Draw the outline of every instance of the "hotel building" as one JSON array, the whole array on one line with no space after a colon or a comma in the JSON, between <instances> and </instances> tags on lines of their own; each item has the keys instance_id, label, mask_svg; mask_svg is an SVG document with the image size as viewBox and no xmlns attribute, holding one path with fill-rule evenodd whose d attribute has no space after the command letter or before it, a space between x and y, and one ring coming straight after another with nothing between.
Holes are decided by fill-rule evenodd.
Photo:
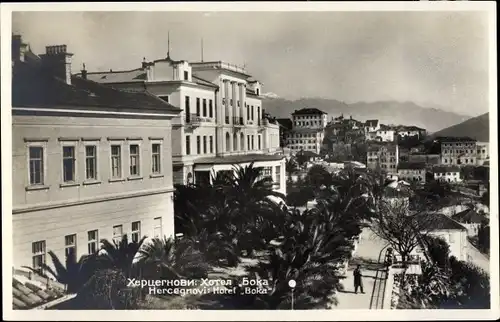
<instances>
[{"instance_id":1,"label":"hotel building","mask_svg":"<svg viewBox=\"0 0 500 322\"><path fill-rule=\"evenodd\" d=\"M141 68L124 71L94 72L87 73L87 78L116 88L150 93L181 109L180 116L172 120L172 150L174 183L183 184L207 182L219 171L233 171L235 165L245 166L254 161L254 166L264 168L264 174L273 178L276 191L286 193L285 168L285 157L280 152L279 125L263 115L262 100L262 84L254 79L242 68L223 62L190 62L172 59L167 52L167 57L149 62L144 59Z\"/></svg>"},{"instance_id":2,"label":"hotel building","mask_svg":"<svg viewBox=\"0 0 500 322\"><path fill-rule=\"evenodd\" d=\"M477 147L476 140L471 138L465 137L443 137L437 138L441 145L441 164L446 165L456 165L460 166L467 165L476 165L477 161Z\"/></svg>"},{"instance_id":3,"label":"hotel building","mask_svg":"<svg viewBox=\"0 0 500 322\"><path fill-rule=\"evenodd\" d=\"M325 134L325 128L327 125L327 113L315 108L305 108L300 110L296 110L292 115L292 130L289 132L287 141L292 153L296 153L300 151L308 151L319 155Z\"/></svg>"},{"instance_id":4,"label":"hotel building","mask_svg":"<svg viewBox=\"0 0 500 322\"><path fill-rule=\"evenodd\" d=\"M77 256L97 252L101 239L118 240L126 233L132 241L145 236L174 236L171 129L171 120L180 113L179 109L151 95L144 93L123 92L79 77L71 76L71 55L65 45L46 47L45 55L35 55L19 36L12 36L12 140L13 208L12 212L14 267L27 266L38 268L43 263L51 264L46 255L52 250L62 261L70 249L75 249Z\"/></svg>"}]
</instances>

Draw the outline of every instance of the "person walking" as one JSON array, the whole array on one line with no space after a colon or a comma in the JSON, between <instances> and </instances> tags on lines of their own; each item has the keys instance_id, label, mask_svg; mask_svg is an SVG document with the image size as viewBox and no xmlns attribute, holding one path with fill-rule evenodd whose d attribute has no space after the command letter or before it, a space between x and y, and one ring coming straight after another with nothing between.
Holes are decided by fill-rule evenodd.
<instances>
[{"instance_id":1,"label":"person walking","mask_svg":"<svg viewBox=\"0 0 500 322\"><path fill-rule=\"evenodd\" d=\"M357 267L354 271L353 273L354 277L354 287L355 293L356 295L359 287L361 292L362 293L364 294L362 279L361 265L357 265Z\"/></svg>"}]
</instances>

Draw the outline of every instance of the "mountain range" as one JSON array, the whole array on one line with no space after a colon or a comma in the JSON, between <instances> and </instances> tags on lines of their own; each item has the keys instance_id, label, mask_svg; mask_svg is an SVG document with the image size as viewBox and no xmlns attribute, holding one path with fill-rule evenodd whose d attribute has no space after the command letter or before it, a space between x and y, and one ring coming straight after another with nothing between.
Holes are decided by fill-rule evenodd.
<instances>
[{"instance_id":1,"label":"mountain range","mask_svg":"<svg viewBox=\"0 0 500 322\"><path fill-rule=\"evenodd\" d=\"M277 98L270 96L263 98L263 107L267 113L277 118L291 118L291 114L296 110L304 108L316 108L328 113L328 119L338 116L342 114L346 117L350 117L363 122L369 119L378 119L382 124L407 125L412 125L424 128L430 133L452 126L470 119L470 116L462 115L455 113L441 110L436 108L424 107L412 102L387 101L347 103L332 99L314 98L304 98L292 101L281 98Z\"/></svg>"},{"instance_id":2,"label":"mountain range","mask_svg":"<svg viewBox=\"0 0 500 322\"><path fill-rule=\"evenodd\" d=\"M466 137L470 137L475 139L481 142L489 142L489 112L481 115L467 120L461 123L448 127L436 132L431 135L433 137L443 136Z\"/></svg>"}]
</instances>

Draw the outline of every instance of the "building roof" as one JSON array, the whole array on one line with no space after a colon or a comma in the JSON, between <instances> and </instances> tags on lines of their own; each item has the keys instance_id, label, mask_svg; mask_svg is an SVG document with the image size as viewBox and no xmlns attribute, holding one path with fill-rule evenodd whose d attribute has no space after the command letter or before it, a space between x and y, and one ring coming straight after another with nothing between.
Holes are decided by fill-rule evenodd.
<instances>
[{"instance_id":1,"label":"building roof","mask_svg":"<svg viewBox=\"0 0 500 322\"><path fill-rule=\"evenodd\" d=\"M485 218L479 214L473 209L467 209L454 215L451 218L456 221L462 223L475 223L479 224L483 222Z\"/></svg>"},{"instance_id":2,"label":"building roof","mask_svg":"<svg viewBox=\"0 0 500 322\"><path fill-rule=\"evenodd\" d=\"M379 121L380 120L367 120L364 124L366 125L364 126L375 127L378 125Z\"/></svg>"},{"instance_id":3,"label":"building roof","mask_svg":"<svg viewBox=\"0 0 500 322\"><path fill-rule=\"evenodd\" d=\"M24 310L46 308L66 300L68 296L64 291L64 285L42 277L31 272L14 269L13 274L12 286L13 288L13 309Z\"/></svg>"},{"instance_id":4,"label":"building roof","mask_svg":"<svg viewBox=\"0 0 500 322\"><path fill-rule=\"evenodd\" d=\"M194 160L195 164L232 164L236 165L236 164L256 162L263 161L273 161L280 160L286 157L285 155L255 154L248 154L244 155L235 155L220 157L210 157Z\"/></svg>"},{"instance_id":5,"label":"building roof","mask_svg":"<svg viewBox=\"0 0 500 322\"><path fill-rule=\"evenodd\" d=\"M328 114L316 108L302 108L304 109L296 110L291 114L293 115L321 115Z\"/></svg>"},{"instance_id":6,"label":"building roof","mask_svg":"<svg viewBox=\"0 0 500 322\"><path fill-rule=\"evenodd\" d=\"M381 128L377 131L387 131L396 130L392 127L387 125L381 124L380 127Z\"/></svg>"},{"instance_id":7,"label":"building roof","mask_svg":"<svg viewBox=\"0 0 500 322\"><path fill-rule=\"evenodd\" d=\"M433 167L432 171L435 173L439 173L456 172L460 172L460 168L457 166L435 166L437 167Z\"/></svg>"},{"instance_id":8,"label":"building roof","mask_svg":"<svg viewBox=\"0 0 500 322\"><path fill-rule=\"evenodd\" d=\"M280 124L280 125L289 130L293 128L293 123L291 119L287 118L279 118L275 120Z\"/></svg>"},{"instance_id":9,"label":"building roof","mask_svg":"<svg viewBox=\"0 0 500 322\"><path fill-rule=\"evenodd\" d=\"M434 139L437 140L441 142L442 143L464 142L475 142L478 140L468 137L438 137Z\"/></svg>"},{"instance_id":10,"label":"building roof","mask_svg":"<svg viewBox=\"0 0 500 322\"><path fill-rule=\"evenodd\" d=\"M377 152L384 148L388 150L390 152L395 152L398 147L397 144L396 144L392 142L375 142L369 145L368 144L367 151L370 152Z\"/></svg>"},{"instance_id":11,"label":"building roof","mask_svg":"<svg viewBox=\"0 0 500 322\"><path fill-rule=\"evenodd\" d=\"M112 71L112 70L104 72L87 72L87 79L93 81L100 83L119 83L142 82L147 79L147 74L145 68L137 68L137 69L118 71ZM75 75L81 77L81 72Z\"/></svg>"},{"instance_id":12,"label":"building roof","mask_svg":"<svg viewBox=\"0 0 500 322\"><path fill-rule=\"evenodd\" d=\"M193 82L197 83L195 84L203 85L215 88L219 88L219 86L211 82L193 74L192 76Z\"/></svg>"},{"instance_id":13,"label":"building roof","mask_svg":"<svg viewBox=\"0 0 500 322\"><path fill-rule=\"evenodd\" d=\"M398 170L421 170L425 169L426 165L424 162L400 162L398 165Z\"/></svg>"},{"instance_id":14,"label":"building roof","mask_svg":"<svg viewBox=\"0 0 500 322\"><path fill-rule=\"evenodd\" d=\"M83 106L87 107L144 110L162 112L179 113L181 110L174 106L147 92L135 92L120 90L107 86L76 76L71 76L71 84L67 84L65 80L55 77L45 72L42 68L40 59L34 60L18 61L14 64L12 80L12 103L13 107L43 107L66 106Z\"/></svg>"},{"instance_id":15,"label":"building roof","mask_svg":"<svg viewBox=\"0 0 500 322\"><path fill-rule=\"evenodd\" d=\"M444 214L440 213L421 213L419 214L415 214L418 220L422 222L422 224L426 226L430 226L429 231L448 230L459 230L463 231L468 230L464 226Z\"/></svg>"}]
</instances>

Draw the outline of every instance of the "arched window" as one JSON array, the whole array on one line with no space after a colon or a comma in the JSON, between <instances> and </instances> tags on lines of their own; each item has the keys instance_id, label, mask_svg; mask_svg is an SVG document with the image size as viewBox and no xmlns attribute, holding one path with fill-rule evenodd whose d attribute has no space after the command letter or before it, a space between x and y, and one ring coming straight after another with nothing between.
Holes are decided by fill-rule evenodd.
<instances>
[{"instance_id":1,"label":"arched window","mask_svg":"<svg viewBox=\"0 0 500 322\"><path fill-rule=\"evenodd\" d=\"M188 184L192 184L193 182L193 175L190 171L187 175L187 182Z\"/></svg>"},{"instance_id":2,"label":"arched window","mask_svg":"<svg viewBox=\"0 0 500 322\"><path fill-rule=\"evenodd\" d=\"M230 136L230 135L227 131L226 134L226 152L230 152L231 151Z\"/></svg>"},{"instance_id":3,"label":"arched window","mask_svg":"<svg viewBox=\"0 0 500 322\"><path fill-rule=\"evenodd\" d=\"M245 144L244 135L242 132L240 135L240 148L242 151L245 150L244 146L245 148L244 142Z\"/></svg>"},{"instance_id":4,"label":"arched window","mask_svg":"<svg viewBox=\"0 0 500 322\"><path fill-rule=\"evenodd\" d=\"M235 132L233 135L233 151L238 151L237 142L238 142L237 138L237 134Z\"/></svg>"}]
</instances>

